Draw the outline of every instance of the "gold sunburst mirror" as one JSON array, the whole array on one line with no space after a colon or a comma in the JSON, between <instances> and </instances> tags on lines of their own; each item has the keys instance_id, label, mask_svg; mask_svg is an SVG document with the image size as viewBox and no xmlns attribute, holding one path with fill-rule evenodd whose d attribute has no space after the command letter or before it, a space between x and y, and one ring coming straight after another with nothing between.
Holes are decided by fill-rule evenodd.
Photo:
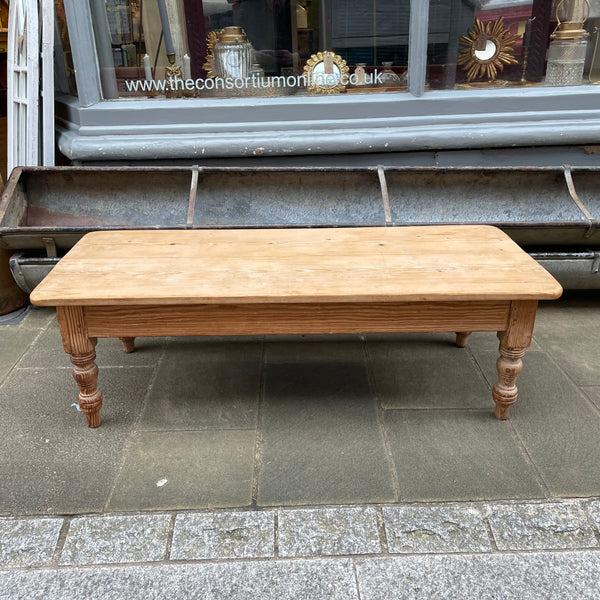
<instances>
[{"instance_id":1,"label":"gold sunburst mirror","mask_svg":"<svg viewBox=\"0 0 600 600\"><path fill-rule=\"evenodd\" d=\"M222 30L214 30L209 32L206 39L207 52L203 68L209 78L215 78L216 74L214 66L214 48L219 39L220 34Z\"/></svg>"},{"instance_id":2,"label":"gold sunburst mirror","mask_svg":"<svg viewBox=\"0 0 600 600\"><path fill-rule=\"evenodd\" d=\"M494 81L505 65L514 64L518 62L514 56L514 46L520 36L512 33L504 27L504 19L502 17L496 21L484 23L475 18L473 29L469 29L467 35L462 35L459 40L460 51L457 62L467 73L466 81L469 83L477 79L484 78L488 81Z\"/></svg>"},{"instance_id":3,"label":"gold sunburst mirror","mask_svg":"<svg viewBox=\"0 0 600 600\"><path fill-rule=\"evenodd\" d=\"M304 76L307 80L307 88L310 93L315 94L330 94L343 92L346 86L349 70L346 62L341 57L332 52L327 51L314 54L308 59L304 69Z\"/></svg>"}]
</instances>

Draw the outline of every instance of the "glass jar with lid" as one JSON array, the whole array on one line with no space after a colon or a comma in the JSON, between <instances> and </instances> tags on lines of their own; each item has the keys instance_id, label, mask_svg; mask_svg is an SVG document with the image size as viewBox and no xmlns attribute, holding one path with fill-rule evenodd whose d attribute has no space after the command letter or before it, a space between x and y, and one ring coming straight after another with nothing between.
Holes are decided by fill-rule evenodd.
<instances>
[{"instance_id":1,"label":"glass jar with lid","mask_svg":"<svg viewBox=\"0 0 600 600\"><path fill-rule=\"evenodd\" d=\"M216 75L220 78L245 79L250 75L254 57L254 52L252 44L248 40L246 34L241 27L230 26L223 29L214 48L214 64Z\"/></svg>"},{"instance_id":2,"label":"glass jar with lid","mask_svg":"<svg viewBox=\"0 0 600 600\"><path fill-rule=\"evenodd\" d=\"M401 87L406 86L406 73L401 76L394 72L392 68L393 63L390 61L383 61L382 64L384 68L381 74L380 81L381 79L380 87Z\"/></svg>"}]
</instances>

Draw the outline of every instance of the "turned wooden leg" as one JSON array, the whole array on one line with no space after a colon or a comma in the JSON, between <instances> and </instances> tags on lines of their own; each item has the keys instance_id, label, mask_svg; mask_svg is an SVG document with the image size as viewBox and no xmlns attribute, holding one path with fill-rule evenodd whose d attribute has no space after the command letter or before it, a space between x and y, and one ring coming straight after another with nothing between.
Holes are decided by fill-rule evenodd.
<instances>
[{"instance_id":1,"label":"turned wooden leg","mask_svg":"<svg viewBox=\"0 0 600 600\"><path fill-rule=\"evenodd\" d=\"M100 409L102 405L102 396L100 392L97 388L98 368L94 361L96 357L96 352L92 349L89 353L81 355L70 354L70 359L74 366L73 372L73 376L79 387L80 391L78 398L79 407L86 415L88 426L92 428L97 428L100 424Z\"/></svg>"},{"instance_id":2,"label":"turned wooden leg","mask_svg":"<svg viewBox=\"0 0 600 600\"><path fill-rule=\"evenodd\" d=\"M508 419L510 406L515 403L518 397L518 390L515 384L517 377L522 370L523 366L522 359L525 353L525 348L506 348L501 342L499 349L501 355L496 364L499 378L497 383L493 387L492 394L496 404L495 415L497 419L504 420Z\"/></svg>"},{"instance_id":3,"label":"turned wooden leg","mask_svg":"<svg viewBox=\"0 0 600 600\"><path fill-rule=\"evenodd\" d=\"M118 338L120 339L123 345L123 349L125 353L133 353L135 350L135 337L122 337Z\"/></svg>"},{"instance_id":4,"label":"turned wooden leg","mask_svg":"<svg viewBox=\"0 0 600 600\"><path fill-rule=\"evenodd\" d=\"M498 381L493 387L492 392L493 399L496 405L495 414L496 418L502 420L508 419L510 407L515 403L518 397L518 390L515 382L523 367L522 359L525 353L526 348L530 346L537 307L537 301L513 301L510 308L507 329L497 333L500 343L499 348L500 356L497 361Z\"/></svg>"},{"instance_id":5,"label":"turned wooden leg","mask_svg":"<svg viewBox=\"0 0 600 600\"><path fill-rule=\"evenodd\" d=\"M466 347L468 342L468 338L471 334L473 332L456 332L456 344L457 346L462 348Z\"/></svg>"},{"instance_id":6,"label":"turned wooden leg","mask_svg":"<svg viewBox=\"0 0 600 600\"><path fill-rule=\"evenodd\" d=\"M65 306L57 308L57 315L65 351L69 354L71 362L74 366L73 376L79 387L80 392L78 398L80 408L86 415L88 426L94 428L100 426L100 409L102 405L102 396L97 387L98 369L94 361L96 357L94 348L97 342L96 338L88 338L87 329L83 308L75 306Z\"/></svg>"}]
</instances>

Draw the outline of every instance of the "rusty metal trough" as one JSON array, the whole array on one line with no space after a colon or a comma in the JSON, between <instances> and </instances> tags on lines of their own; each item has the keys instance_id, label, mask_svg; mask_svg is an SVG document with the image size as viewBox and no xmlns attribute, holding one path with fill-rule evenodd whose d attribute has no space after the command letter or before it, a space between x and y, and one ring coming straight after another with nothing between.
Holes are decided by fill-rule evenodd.
<instances>
[{"instance_id":1,"label":"rusty metal trough","mask_svg":"<svg viewBox=\"0 0 600 600\"><path fill-rule=\"evenodd\" d=\"M417 168L374 166L361 168L266 168L244 169L224 167L47 167L14 169L0 201L0 247L16 251L11 260L12 273L20 287L29 292L76 241L88 231L112 229L184 229L195 228L390 226L472 223L485 223L499 226L555 275L566 288L600 288L600 168Z\"/></svg>"}]
</instances>

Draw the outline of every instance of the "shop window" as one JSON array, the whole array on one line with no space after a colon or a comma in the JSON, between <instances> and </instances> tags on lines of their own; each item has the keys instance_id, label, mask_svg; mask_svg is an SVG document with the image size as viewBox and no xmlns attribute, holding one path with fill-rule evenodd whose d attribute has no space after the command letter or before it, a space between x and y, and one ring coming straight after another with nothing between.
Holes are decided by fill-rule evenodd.
<instances>
[{"instance_id":1,"label":"shop window","mask_svg":"<svg viewBox=\"0 0 600 600\"><path fill-rule=\"evenodd\" d=\"M345 0L204 0L90 0L104 98L145 97L215 97L292 96L313 94L403 92L407 87L408 44L410 0L363 0L356 2Z\"/></svg>"},{"instance_id":2,"label":"shop window","mask_svg":"<svg viewBox=\"0 0 600 600\"><path fill-rule=\"evenodd\" d=\"M410 33L410 0L170 0L90 0L104 98L147 97L272 97L316 94L406 92L409 79L409 35L426 37L425 30ZM410 73L415 80L427 80L423 90L575 85L600 82L600 0L430 0L427 42L427 73Z\"/></svg>"},{"instance_id":3,"label":"shop window","mask_svg":"<svg viewBox=\"0 0 600 600\"><path fill-rule=\"evenodd\" d=\"M461 89L536 86L558 87L600 82L600 62L598 36L600 21L600 0L479 0L431 0L428 43L428 68L427 79L429 89ZM447 24L445 31L440 31L440 24Z\"/></svg>"}]
</instances>

